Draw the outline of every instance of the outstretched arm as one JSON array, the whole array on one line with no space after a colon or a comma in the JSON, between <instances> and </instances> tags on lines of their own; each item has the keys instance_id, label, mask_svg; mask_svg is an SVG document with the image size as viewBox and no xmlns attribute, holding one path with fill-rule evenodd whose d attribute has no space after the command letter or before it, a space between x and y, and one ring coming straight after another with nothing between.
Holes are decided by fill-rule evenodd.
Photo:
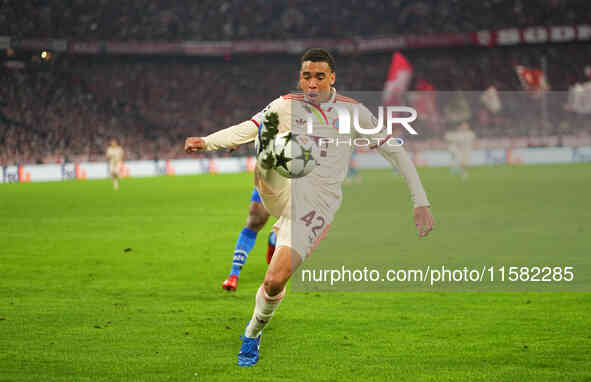
<instances>
[{"instance_id":1,"label":"outstretched arm","mask_svg":"<svg viewBox=\"0 0 591 382\"><path fill-rule=\"evenodd\" d=\"M414 206L414 221L420 237L427 236L434 226L434 221L429 209L430 205L416 169L407 152L401 147L392 147L385 145L378 148L378 152L394 166L397 168L406 181L409 189Z\"/></svg>"},{"instance_id":2,"label":"outstretched arm","mask_svg":"<svg viewBox=\"0 0 591 382\"><path fill-rule=\"evenodd\" d=\"M425 237L434 228L434 221L430 211L430 205L415 167L408 154L401 145L391 144L396 142L393 142L388 139L392 137L381 131L375 134L369 136L375 138L380 138L378 143L373 146L389 163L399 171L404 178L408 186L414 206L414 221L418 231L419 237ZM359 105L359 121L363 128L369 130L374 128L376 124L376 120L368 109L364 105Z\"/></svg>"},{"instance_id":3,"label":"outstretched arm","mask_svg":"<svg viewBox=\"0 0 591 382\"><path fill-rule=\"evenodd\" d=\"M188 137L185 142L185 152L212 151L224 148L230 148L253 141L257 135L258 129L256 125L253 121L246 121L241 123L219 131L209 135L206 137Z\"/></svg>"}]
</instances>

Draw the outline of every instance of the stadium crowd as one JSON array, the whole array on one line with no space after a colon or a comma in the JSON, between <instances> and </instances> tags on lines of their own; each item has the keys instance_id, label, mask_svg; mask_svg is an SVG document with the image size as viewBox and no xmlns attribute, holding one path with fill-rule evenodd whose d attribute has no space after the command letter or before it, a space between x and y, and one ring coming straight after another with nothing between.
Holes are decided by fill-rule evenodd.
<instances>
[{"instance_id":1,"label":"stadium crowd","mask_svg":"<svg viewBox=\"0 0 591 382\"><path fill-rule=\"evenodd\" d=\"M291 90L297 84L297 56L231 56L223 58L159 57L78 57L55 53L48 58L30 62L31 54L17 51L10 57L0 57L0 62L22 60L24 67L11 68L5 64L0 71L0 164L94 160L102 159L107 142L112 137L118 137L126 150L128 159L183 158L182 141L188 135L203 135L249 118L274 98ZM0 34L21 37L63 37L81 39L192 39L196 40L323 37L344 38L355 35L468 31L511 26L575 23L588 20L591 12L583 12L591 3L586 1L535 0L527 1L488 0L480 2L449 2L396 0L391 2L353 0L316 2L305 0L262 2L133 0L128 2L71 0L63 2L0 0ZM514 69L515 64L541 68L541 56L547 59L546 74L552 89L565 91L576 82L584 80L583 68L590 63L591 48L584 43L496 48L423 49L405 52L414 69L412 90L420 79L430 82L437 91L481 92L492 85L501 93L503 114L489 113L476 95L468 94L469 118L479 137L544 135L555 134L559 125L565 134L573 125L564 125L563 99L550 100L548 107L559 112L550 114L548 124L536 123L540 116L540 101L530 100L525 107L502 92L520 90L521 86ZM382 91L391 57L389 53L337 57L337 89L351 91ZM437 101L441 116L438 123L421 121L421 139L441 137L447 125L450 97L440 96ZM232 155L245 154L245 146Z\"/></svg>"},{"instance_id":2,"label":"stadium crowd","mask_svg":"<svg viewBox=\"0 0 591 382\"><path fill-rule=\"evenodd\" d=\"M0 144L4 149L0 154L2 163L56 162L62 160L100 160L110 136L120 138L127 152L127 159L179 158L184 156L181 144L185 136L206 134L249 118L278 95L292 90L297 78L296 57L275 56L253 57L232 57L223 59L169 58L105 58L60 56L51 62L31 65L24 70L2 70L0 74L3 85L0 90ZM485 50L466 49L455 51L434 50L409 52L407 56L414 67L414 81L421 79L429 81L437 91L466 91L471 110L470 119L479 137L507 135L518 136L553 134L559 121L545 128L538 123L531 123L540 115L539 101L531 99L529 106L507 99L510 95L502 92L520 90L521 86L513 68L513 62L535 65L540 56L545 55L548 61L548 81L554 90L564 90L584 76L582 69L590 51L582 45L557 45L541 47L521 47ZM390 61L390 54L338 57L337 88L343 90L381 92ZM479 101L480 92L492 85L500 92L505 111L498 116L489 113ZM437 101L445 123L442 128L427 124L421 127L421 139L440 136L445 125L446 96L440 96ZM552 108L561 112L551 118L563 118L564 92ZM264 66L274 70L258 70ZM570 57L567 65L562 58ZM236 155L245 154L242 148Z\"/></svg>"},{"instance_id":3,"label":"stadium crowd","mask_svg":"<svg viewBox=\"0 0 591 382\"><path fill-rule=\"evenodd\" d=\"M78 0L51 1L47 0L0 0L0 34L18 38L33 37L69 38L84 40L218 40L308 38L326 37L335 38L388 34L421 34L455 32L468 32L512 26L523 27L537 25L558 25L590 22L591 2L584 0L494 0L472 1L402 0L383 1L379 0L329 0L320 2L309 0L257 0L245 2L237 0L131 0L127 1L105 0L94 1Z\"/></svg>"}]
</instances>

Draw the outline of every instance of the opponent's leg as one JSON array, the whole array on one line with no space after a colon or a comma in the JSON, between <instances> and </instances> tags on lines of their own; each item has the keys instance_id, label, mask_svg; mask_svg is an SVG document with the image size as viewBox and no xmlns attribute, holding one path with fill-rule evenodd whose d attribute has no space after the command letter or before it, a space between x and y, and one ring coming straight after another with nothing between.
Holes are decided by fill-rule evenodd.
<instances>
[{"instance_id":1,"label":"opponent's leg","mask_svg":"<svg viewBox=\"0 0 591 382\"><path fill-rule=\"evenodd\" d=\"M276 230L272 229L269 234L266 258L267 264L270 264L276 248L277 236Z\"/></svg>"},{"instance_id":2,"label":"opponent's leg","mask_svg":"<svg viewBox=\"0 0 591 382\"><path fill-rule=\"evenodd\" d=\"M236 291L238 279L240 277L240 273L246 261L248 255L254 246L258 232L264 227L269 217L269 215L262 204L258 193L255 188L252 195L249 210L249 215L247 219L246 225L242 230L237 240L233 256L232 268L228 278L222 284L222 288L231 291Z\"/></svg>"}]
</instances>

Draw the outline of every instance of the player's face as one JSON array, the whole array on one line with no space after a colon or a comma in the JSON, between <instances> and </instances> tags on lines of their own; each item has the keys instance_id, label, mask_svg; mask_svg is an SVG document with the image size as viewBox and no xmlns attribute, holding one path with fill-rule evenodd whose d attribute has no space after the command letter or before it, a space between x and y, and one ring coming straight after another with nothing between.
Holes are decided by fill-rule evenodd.
<instances>
[{"instance_id":1,"label":"player's face","mask_svg":"<svg viewBox=\"0 0 591 382\"><path fill-rule=\"evenodd\" d=\"M331 71L330 66L325 62L321 62L303 61L300 72L299 86L310 102L316 103L320 103L328 101L330 94L330 90L335 81L335 73Z\"/></svg>"}]
</instances>

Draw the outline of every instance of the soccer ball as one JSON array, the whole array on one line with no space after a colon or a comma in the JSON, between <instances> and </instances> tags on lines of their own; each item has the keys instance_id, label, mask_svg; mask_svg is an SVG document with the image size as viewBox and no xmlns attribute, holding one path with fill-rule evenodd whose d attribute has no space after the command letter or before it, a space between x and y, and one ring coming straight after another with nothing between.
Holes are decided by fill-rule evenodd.
<instances>
[{"instance_id":1,"label":"soccer ball","mask_svg":"<svg viewBox=\"0 0 591 382\"><path fill-rule=\"evenodd\" d=\"M315 141L307 135L295 134L291 132L285 132L276 136L274 140L272 150L274 158L274 163L273 167L277 173L286 178L298 178L306 176L313 171L317 164L316 160L319 156L319 150Z\"/></svg>"}]
</instances>

